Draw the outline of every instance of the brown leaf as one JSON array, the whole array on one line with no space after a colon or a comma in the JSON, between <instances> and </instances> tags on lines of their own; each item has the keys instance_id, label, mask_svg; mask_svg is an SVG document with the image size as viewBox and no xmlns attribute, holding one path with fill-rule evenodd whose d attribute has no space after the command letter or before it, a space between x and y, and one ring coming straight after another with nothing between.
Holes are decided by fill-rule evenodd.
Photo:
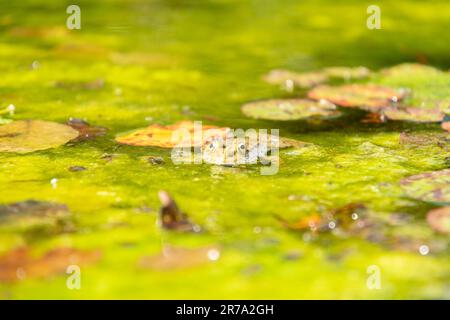
<instances>
[{"instance_id":1,"label":"brown leaf","mask_svg":"<svg viewBox=\"0 0 450 320\"><path fill-rule=\"evenodd\" d=\"M172 148L183 145L188 146L201 146L214 137L219 136L224 139L229 131L229 128L221 128L209 125L202 125L202 135L198 142L194 135L195 122L189 121L182 121L171 125L164 126L157 124L153 124L146 128L136 130L130 133L123 134L116 137L116 141L122 144L137 146L155 146L165 148ZM215 129L214 132L210 131L208 132L209 129ZM174 133L179 131L180 135L174 134ZM186 133L187 137L182 134Z\"/></svg>"},{"instance_id":2,"label":"brown leaf","mask_svg":"<svg viewBox=\"0 0 450 320\"><path fill-rule=\"evenodd\" d=\"M0 282L12 282L26 278L43 278L58 274L63 274L69 265L75 264L80 266L90 264L96 262L100 257L100 252L96 251L83 251L71 248L59 248L49 251L41 257L36 257L32 256L28 248L18 248L8 253L0 258Z\"/></svg>"},{"instance_id":3,"label":"brown leaf","mask_svg":"<svg viewBox=\"0 0 450 320\"><path fill-rule=\"evenodd\" d=\"M381 109L389 107L402 99L406 96L406 92L387 87L370 84L349 84L351 85L336 86L338 87L324 85L316 87L308 92L308 97L317 100L326 100L343 107L357 107L362 109L376 112Z\"/></svg>"},{"instance_id":4,"label":"brown leaf","mask_svg":"<svg viewBox=\"0 0 450 320\"><path fill-rule=\"evenodd\" d=\"M78 136L78 132L69 126L53 122L38 120L25 120L21 121L16 121L0 126L0 152L28 153L36 151L59 147Z\"/></svg>"}]
</instances>

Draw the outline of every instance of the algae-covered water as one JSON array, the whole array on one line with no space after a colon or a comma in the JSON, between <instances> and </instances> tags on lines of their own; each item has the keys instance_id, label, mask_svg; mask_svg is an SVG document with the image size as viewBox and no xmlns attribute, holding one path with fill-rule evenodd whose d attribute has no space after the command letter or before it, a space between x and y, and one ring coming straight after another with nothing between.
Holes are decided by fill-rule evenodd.
<instances>
[{"instance_id":1,"label":"algae-covered water","mask_svg":"<svg viewBox=\"0 0 450 320\"><path fill-rule=\"evenodd\" d=\"M290 299L361 298L450 298L448 235L436 233L426 222L427 211L441 205L410 198L399 182L410 175L449 168L448 138L439 142L401 143L401 134L446 135L439 125L402 122L366 123L362 112L347 112L342 118L323 121L268 121L245 118L239 107L248 101L304 95L305 91L290 93L263 81L261 77L275 67L304 72L332 66L365 66L374 71L404 62L421 62L446 71L450 65L450 3L446 1L380 1L382 29L370 31L366 26L368 1L224 0L120 0L76 1L81 9L81 30L69 30L66 26L68 2L55 0L1 1L0 6L0 110L14 104L15 114L3 116L12 120L34 119L64 123L74 117L108 129L105 136L29 153L0 152L0 204L6 205L31 199L67 205L64 225L47 218L11 218L0 222L0 256L13 258L0 258L0 299L161 298L286 298ZM258 166L173 165L170 149L121 145L114 140L117 134L156 123L166 125L182 120L199 120L207 124L235 128L280 129L280 135L310 143L304 148L280 151L280 169L276 175L261 175ZM353 203L365 205L367 215L381 224L372 238L350 233L312 233L289 229L279 219L294 222ZM167 190L190 219L203 228L201 233L187 233L165 230L157 224L160 204L158 190ZM58 248L98 254L80 267L81 288L67 286L68 276L53 258L38 260ZM450 81L421 79L419 84L443 98L450 98ZM11 252L24 249L33 258L23 258L24 267ZM375 289L370 284L373 268L379 271L379 286ZM164 163L147 162L148 156L163 157ZM159 256L169 248L175 248L169 259ZM389 80L374 78L377 82L392 84ZM415 80L403 79L413 88Z\"/></svg>"}]
</instances>

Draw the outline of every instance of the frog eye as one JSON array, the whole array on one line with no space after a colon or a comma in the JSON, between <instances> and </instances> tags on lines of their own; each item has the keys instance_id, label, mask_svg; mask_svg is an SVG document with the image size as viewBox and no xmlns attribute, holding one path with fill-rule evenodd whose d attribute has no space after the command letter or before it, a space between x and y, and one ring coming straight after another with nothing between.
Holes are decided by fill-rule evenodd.
<instances>
[{"instance_id":1,"label":"frog eye","mask_svg":"<svg viewBox=\"0 0 450 320\"><path fill-rule=\"evenodd\" d=\"M245 150L245 144L242 143L238 145L238 148L241 150Z\"/></svg>"}]
</instances>

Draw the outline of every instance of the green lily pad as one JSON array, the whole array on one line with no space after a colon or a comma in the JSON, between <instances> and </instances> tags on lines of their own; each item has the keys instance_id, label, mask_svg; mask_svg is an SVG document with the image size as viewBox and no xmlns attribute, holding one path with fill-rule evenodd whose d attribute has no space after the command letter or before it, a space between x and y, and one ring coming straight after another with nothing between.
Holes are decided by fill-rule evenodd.
<instances>
[{"instance_id":1,"label":"green lily pad","mask_svg":"<svg viewBox=\"0 0 450 320\"><path fill-rule=\"evenodd\" d=\"M342 79L347 80L360 79L364 79L370 76L371 75L371 71L365 67L360 66L362 67L334 67L326 68L322 71L331 78Z\"/></svg>"},{"instance_id":2,"label":"green lily pad","mask_svg":"<svg viewBox=\"0 0 450 320\"><path fill-rule=\"evenodd\" d=\"M0 152L5 152L26 153L58 147L73 139L77 138L79 134L78 131L69 126L53 122L38 120L26 120L24 121L17 121L4 125L0 126Z\"/></svg>"},{"instance_id":3,"label":"green lily pad","mask_svg":"<svg viewBox=\"0 0 450 320\"><path fill-rule=\"evenodd\" d=\"M427 221L430 226L439 233L448 234L450 233L450 207L443 207L441 208L433 209L427 213Z\"/></svg>"},{"instance_id":4,"label":"green lily pad","mask_svg":"<svg viewBox=\"0 0 450 320\"><path fill-rule=\"evenodd\" d=\"M350 85L346 85L334 87L332 86L320 86L313 89L308 92L308 97L315 100L326 100L343 107L361 107L359 108L375 111L392 106L395 103L405 97L406 93L405 91L377 85L367 84L352 84Z\"/></svg>"},{"instance_id":5,"label":"green lily pad","mask_svg":"<svg viewBox=\"0 0 450 320\"><path fill-rule=\"evenodd\" d=\"M282 85L288 87L294 86L300 88L310 88L319 84L326 83L329 79L327 74L320 72L310 72L300 73L287 70L275 69L277 70L273 70L263 77L265 81L271 84L275 84Z\"/></svg>"},{"instance_id":6,"label":"green lily pad","mask_svg":"<svg viewBox=\"0 0 450 320\"><path fill-rule=\"evenodd\" d=\"M415 175L405 178L400 181L400 185L409 197L419 200L435 203L450 203L450 169L446 169L440 171L428 172Z\"/></svg>"},{"instance_id":7,"label":"green lily pad","mask_svg":"<svg viewBox=\"0 0 450 320\"><path fill-rule=\"evenodd\" d=\"M336 117L340 115L340 113L333 104L322 101L318 102L305 99L271 99L269 100L265 100L252 102L245 104L241 107L242 112L247 116L255 119L276 120L286 121L291 120L302 120L314 118L323 118Z\"/></svg>"},{"instance_id":8,"label":"green lily pad","mask_svg":"<svg viewBox=\"0 0 450 320\"><path fill-rule=\"evenodd\" d=\"M408 75L416 77L420 75L428 75L431 73L441 73L442 71L433 67L421 64L413 63L404 63L397 65L381 70L381 74L388 76L403 76Z\"/></svg>"},{"instance_id":9,"label":"green lily pad","mask_svg":"<svg viewBox=\"0 0 450 320\"><path fill-rule=\"evenodd\" d=\"M404 107L400 106L398 107L391 107L387 108L382 111L385 116L389 119L394 120L400 120L416 122L440 122L444 118L444 114L441 110L437 109L423 109L411 107Z\"/></svg>"},{"instance_id":10,"label":"green lily pad","mask_svg":"<svg viewBox=\"0 0 450 320\"><path fill-rule=\"evenodd\" d=\"M450 107L450 73L442 71L433 67L417 64L401 64L381 71L378 77L375 81L377 84L394 88L407 88L411 93L401 102L407 107L431 110L436 109L444 111Z\"/></svg>"}]
</instances>

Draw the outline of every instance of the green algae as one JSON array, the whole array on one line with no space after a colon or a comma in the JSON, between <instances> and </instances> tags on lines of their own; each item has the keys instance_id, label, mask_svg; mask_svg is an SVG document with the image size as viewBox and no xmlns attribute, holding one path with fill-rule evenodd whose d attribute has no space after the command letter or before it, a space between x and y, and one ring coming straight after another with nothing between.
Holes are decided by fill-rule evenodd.
<instances>
[{"instance_id":1,"label":"green algae","mask_svg":"<svg viewBox=\"0 0 450 320\"><path fill-rule=\"evenodd\" d=\"M294 122L284 123L244 119L239 107L247 101L291 96L261 80L261 76L276 68L311 71L336 65L365 66L374 71L425 56L430 64L444 70L448 63L448 1L382 3L384 31L375 33L365 28L365 6L355 0L339 6L331 1L310 2L284 1L263 2L247 1L101 1L102 5L86 2L81 5L83 16L82 30L71 31L64 29L65 7L58 1L46 1L49 10L35 10L36 0L0 3L0 110L12 103L16 106L16 114L4 118L16 120L35 119L64 123L73 116L109 129L105 136L67 146L20 155L0 153L0 204L7 204L32 199L66 204L71 211L73 228L70 232L52 232L53 225L41 232L30 233L6 226L0 228L0 255L27 244L37 255L61 247L102 251L102 258L95 263L82 268L82 290L67 290L65 275L44 279L29 278L12 284L0 284L0 298L445 298L449 298L449 251L431 252L424 256L418 252L400 250L353 237L341 239L330 237L308 239L287 230L274 218L274 213L291 221L351 203L364 203L379 219L400 213L410 216L412 220L395 228L393 232L416 237L431 248L432 240L446 241L427 226L425 215L433 205L409 198L400 185L401 179L416 174L448 168L449 151L437 143L412 146L399 143L403 131L427 134L442 133L440 125L391 122L383 124L362 124L358 113L321 123ZM168 149L119 145L113 140L116 134L153 123L170 124L180 120L201 120L221 127L242 128L280 128L280 135L311 143L305 148L280 151L280 170L275 176L261 176L257 168L226 168L208 165L173 165ZM420 80L403 74L379 75L364 81L397 88L407 87L417 94L407 98L410 105L435 107L435 102L450 98L448 75L430 69ZM139 263L144 257L160 255L162 245L195 249L214 245L220 249L220 260L184 269L164 271L141 268ZM206 231L199 234L173 234L156 226L159 205L158 190L167 190L191 219ZM376 264L382 271L382 289L370 291L366 286L367 268ZM156 166L140 160L149 155L166 160ZM68 169L74 166L86 167L85 171L73 172ZM98 79L103 79L103 86L88 87ZM299 252L295 259L285 259L293 252ZM49 181L57 178L56 189Z\"/></svg>"}]
</instances>

